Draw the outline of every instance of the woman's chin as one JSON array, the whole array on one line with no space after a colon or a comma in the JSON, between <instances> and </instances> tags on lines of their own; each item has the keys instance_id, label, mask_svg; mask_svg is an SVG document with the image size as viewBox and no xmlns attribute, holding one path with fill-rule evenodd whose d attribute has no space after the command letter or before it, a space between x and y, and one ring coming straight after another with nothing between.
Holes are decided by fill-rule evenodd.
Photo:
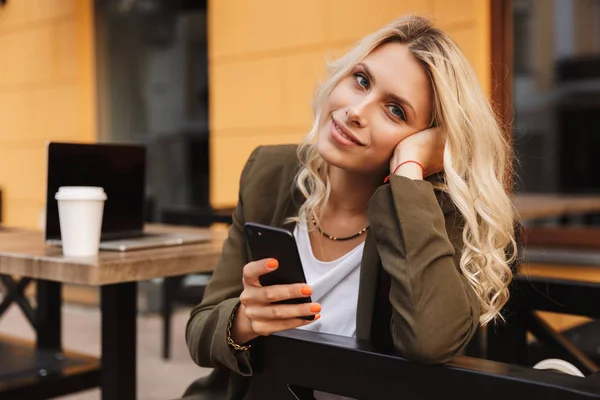
<instances>
[{"instance_id":1,"label":"woman's chin","mask_svg":"<svg viewBox=\"0 0 600 400\"><path fill-rule=\"evenodd\" d=\"M387 173L389 166L387 161L383 161L374 166L372 155L362 154L355 152L344 151L330 141L328 137L320 136L316 143L316 149L321 158L328 164L334 167L350 172L363 175L373 175L379 177L383 172Z\"/></svg>"},{"instance_id":2,"label":"woman's chin","mask_svg":"<svg viewBox=\"0 0 600 400\"><path fill-rule=\"evenodd\" d=\"M324 161L331 166L350 172L362 174L369 172L364 169L364 163L351 155L342 151L335 146L329 143L321 143L319 142L317 146L317 151Z\"/></svg>"}]
</instances>

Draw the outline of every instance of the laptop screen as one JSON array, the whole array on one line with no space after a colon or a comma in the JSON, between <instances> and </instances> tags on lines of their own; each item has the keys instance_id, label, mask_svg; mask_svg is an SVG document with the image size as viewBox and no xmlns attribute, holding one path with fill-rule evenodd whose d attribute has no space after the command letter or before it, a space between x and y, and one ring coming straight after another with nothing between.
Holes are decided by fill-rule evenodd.
<instances>
[{"instance_id":1,"label":"laptop screen","mask_svg":"<svg viewBox=\"0 0 600 400\"><path fill-rule=\"evenodd\" d=\"M49 142L48 147L46 217L46 240L60 240L60 228L57 202L54 197L60 186L98 186L104 188L107 198L104 208L101 240L126 237L142 233L144 224L145 175L146 165L146 148L141 145L119 144L85 144Z\"/></svg>"}]
</instances>

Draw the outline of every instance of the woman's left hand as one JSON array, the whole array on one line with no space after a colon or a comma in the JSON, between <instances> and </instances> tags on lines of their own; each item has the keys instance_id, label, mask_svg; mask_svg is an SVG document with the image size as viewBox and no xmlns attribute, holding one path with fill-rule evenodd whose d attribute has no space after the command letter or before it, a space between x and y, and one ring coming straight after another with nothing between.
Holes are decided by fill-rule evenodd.
<instances>
[{"instance_id":1,"label":"woman's left hand","mask_svg":"<svg viewBox=\"0 0 600 400\"><path fill-rule=\"evenodd\" d=\"M416 179L420 179L443 170L443 157L445 142L442 134L438 128L430 128L425 130L418 132L402 140L396 147L393 155L390 161L390 173L393 173L396 168L404 162L410 160L419 162L425 168L425 175L419 166L414 163L406 163L396 171L396 175L401 175Z\"/></svg>"}]
</instances>

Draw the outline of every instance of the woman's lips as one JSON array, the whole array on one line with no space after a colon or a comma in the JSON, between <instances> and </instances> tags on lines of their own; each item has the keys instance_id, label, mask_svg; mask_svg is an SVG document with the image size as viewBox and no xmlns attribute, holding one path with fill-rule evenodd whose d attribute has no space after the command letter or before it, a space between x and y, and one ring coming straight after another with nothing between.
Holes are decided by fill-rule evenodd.
<instances>
[{"instance_id":1,"label":"woman's lips","mask_svg":"<svg viewBox=\"0 0 600 400\"><path fill-rule=\"evenodd\" d=\"M350 134L347 134L343 128L337 123L335 119L332 119L330 126L330 133L333 139L340 144L347 146L362 146L364 145L355 138L355 137Z\"/></svg>"}]
</instances>

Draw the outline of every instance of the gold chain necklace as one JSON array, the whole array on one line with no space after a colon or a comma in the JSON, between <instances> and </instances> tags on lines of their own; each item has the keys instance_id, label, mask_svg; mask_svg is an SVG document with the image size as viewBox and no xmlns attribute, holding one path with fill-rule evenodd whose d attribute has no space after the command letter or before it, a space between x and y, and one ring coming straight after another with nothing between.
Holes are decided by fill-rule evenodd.
<instances>
[{"instance_id":1,"label":"gold chain necklace","mask_svg":"<svg viewBox=\"0 0 600 400\"><path fill-rule=\"evenodd\" d=\"M368 226L362 229L362 230L355 234L347 237L341 238L336 237L328 234L321 229L316 222L315 218L313 216L312 221L313 224L319 232L321 234L325 237L331 240L336 241L345 241L353 239L359 236L368 230L370 226Z\"/></svg>"}]
</instances>

